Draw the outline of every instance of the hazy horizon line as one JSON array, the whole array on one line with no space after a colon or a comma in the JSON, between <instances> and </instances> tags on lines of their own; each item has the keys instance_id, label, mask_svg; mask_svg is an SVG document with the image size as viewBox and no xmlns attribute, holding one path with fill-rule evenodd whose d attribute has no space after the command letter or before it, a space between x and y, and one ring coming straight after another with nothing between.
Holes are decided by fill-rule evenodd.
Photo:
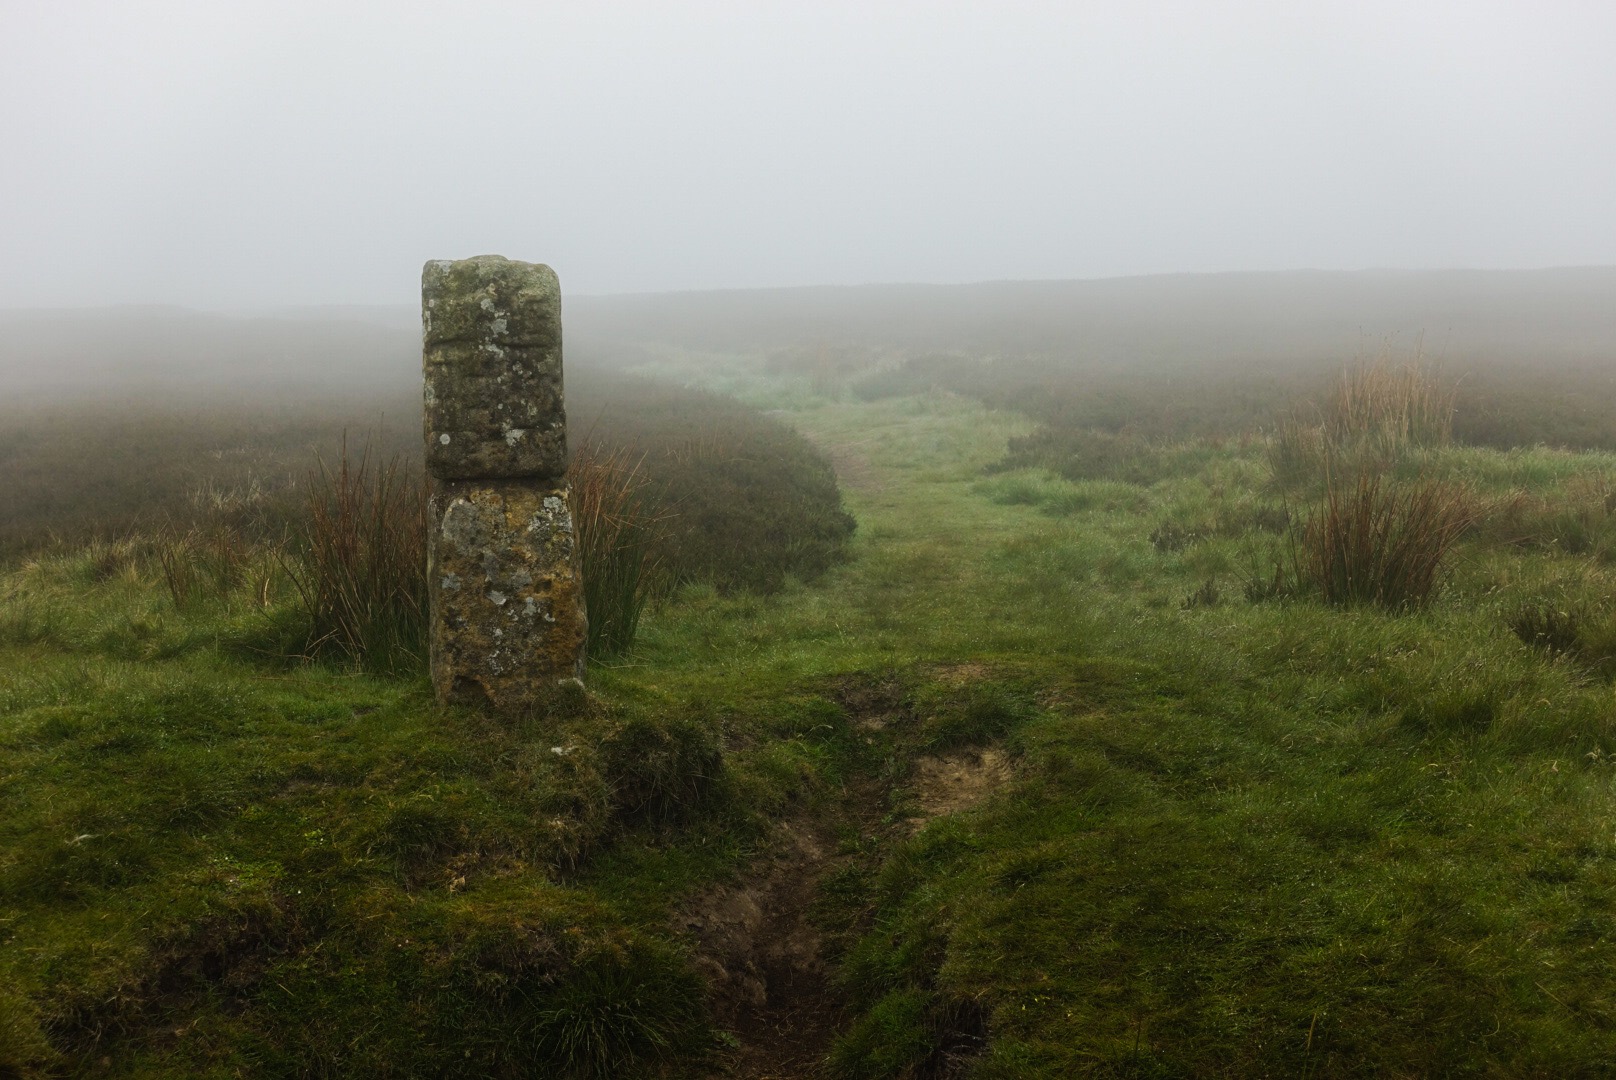
<instances>
[{"instance_id":1,"label":"hazy horizon line","mask_svg":"<svg viewBox=\"0 0 1616 1080\"><path fill-rule=\"evenodd\" d=\"M1513 267L1440 266L1422 267L1373 266L1349 269L1308 267L1267 270L1170 271L1075 277L988 278L960 281L891 280L850 283L810 283L787 285L729 286L677 289L569 293L573 299L599 300L723 294L872 290L913 288L940 289L992 286L1076 284L1202 278L1309 276L1492 275L1616 271L1616 262ZM95 304L43 304L0 307L0 316L73 312L180 312L231 318L270 317L283 313L334 312L357 309L375 311L415 307L411 301L334 300L309 303L282 303L251 306L200 307L167 301L117 301Z\"/></svg>"}]
</instances>

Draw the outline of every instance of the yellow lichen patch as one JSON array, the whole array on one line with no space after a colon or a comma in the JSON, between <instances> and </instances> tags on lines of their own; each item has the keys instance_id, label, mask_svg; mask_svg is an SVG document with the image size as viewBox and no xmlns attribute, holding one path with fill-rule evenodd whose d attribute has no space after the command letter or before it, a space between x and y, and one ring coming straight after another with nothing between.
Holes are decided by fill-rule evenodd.
<instances>
[{"instance_id":1,"label":"yellow lichen patch","mask_svg":"<svg viewBox=\"0 0 1616 1080\"><path fill-rule=\"evenodd\" d=\"M558 680L582 676L587 625L566 486L532 481L439 482L433 495L429 585L432 608L432 679L440 700L517 711L548 695Z\"/></svg>"}]
</instances>

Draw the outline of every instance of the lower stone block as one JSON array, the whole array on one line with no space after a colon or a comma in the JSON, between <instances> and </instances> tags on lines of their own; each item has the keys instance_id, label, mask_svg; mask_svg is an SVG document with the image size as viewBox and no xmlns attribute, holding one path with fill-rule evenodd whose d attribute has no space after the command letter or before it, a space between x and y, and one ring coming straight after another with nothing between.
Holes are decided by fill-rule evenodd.
<instances>
[{"instance_id":1,"label":"lower stone block","mask_svg":"<svg viewBox=\"0 0 1616 1080\"><path fill-rule=\"evenodd\" d=\"M501 712L519 712L548 697L558 681L583 676L587 623L566 485L545 480L436 481L432 497L428 573L431 608L430 668L439 701L485 706Z\"/></svg>"}]
</instances>

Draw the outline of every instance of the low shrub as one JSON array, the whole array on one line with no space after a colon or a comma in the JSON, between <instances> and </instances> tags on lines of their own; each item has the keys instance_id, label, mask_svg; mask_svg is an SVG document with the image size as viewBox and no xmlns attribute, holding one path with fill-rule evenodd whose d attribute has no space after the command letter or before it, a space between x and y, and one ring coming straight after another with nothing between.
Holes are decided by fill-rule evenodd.
<instances>
[{"instance_id":1,"label":"low shrub","mask_svg":"<svg viewBox=\"0 0 1616 1080\"><path fill-rule=\"evenodd\" d=\"M852 384L851 389L856 398L871 401L943 391L980 395L991 382L993 369L979 360L962 355L929 354L907 358L897 365L869 373Z\"/></svg>"},{"instance_id":2,"label":"low shrub","mask_svg":"<svg viewBox=\"0 0 1616 1080\"><path fill-rule=\"evenodd\" d=\"M639 462L645 485L641 494L666 517L660 531L659 562L672 583L708 582L723 592L775 592L791 577L809 582L845 559L856 522L843 508L834 472L828 461L804 437L781 421L724 396L634 377L604 378L597 375L568 384L574 404L568 407L586 444L623 448Z\"/></svg>"},{"instance_id":3,"label":"low shrub","mask_svg":"<svg viewBox=\"0 0 1616 1080\"><path fill-rule=\"evenodd\" d=\"M1173 446L1161 445L1136 435L1112 433L1088 428L1063 428L1045 426L1028 435L1009 439L1007 457L994 468L1001 470L1034 467L1046 468L1069 480L1113 480L1140 485L1149 485L1172 476L1182 468L1183 462Z\"/></svg>"},{"instance_id":4,"label":"low shrub","mask_svg":"<svg viewBox=\"0 0 1616 1080\"><path fill-rule=\"evenodd\" d=\"M1604 359L1479 367L1468 371L1458 388L1453 430L1455 440L1467 445L1506 449L1543 445L1557 448L1616 450L1616 395L1612 395L1613 375Z\"/></svg>"}]
</instances>

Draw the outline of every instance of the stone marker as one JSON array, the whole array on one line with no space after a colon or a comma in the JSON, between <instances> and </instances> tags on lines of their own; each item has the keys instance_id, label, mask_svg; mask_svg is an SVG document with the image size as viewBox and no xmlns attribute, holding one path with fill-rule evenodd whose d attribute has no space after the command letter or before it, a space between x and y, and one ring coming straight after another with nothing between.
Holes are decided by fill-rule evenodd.
<instances>
[{"instance_id":1,"label":"stone marker","mask_svg":"<svg viewBox=\"0 0 1616 1080\"><path fill-rule=\"evenodd\" d=\"M505 712L520 711L541 699L559 681L582 676L587 625L568 502L559 284L550 267L484 256L466 260L427 262L422 276L425 457L432 488L428 553L431 676L439 701L483 705Z\"/></svg>"}]
</instances>

